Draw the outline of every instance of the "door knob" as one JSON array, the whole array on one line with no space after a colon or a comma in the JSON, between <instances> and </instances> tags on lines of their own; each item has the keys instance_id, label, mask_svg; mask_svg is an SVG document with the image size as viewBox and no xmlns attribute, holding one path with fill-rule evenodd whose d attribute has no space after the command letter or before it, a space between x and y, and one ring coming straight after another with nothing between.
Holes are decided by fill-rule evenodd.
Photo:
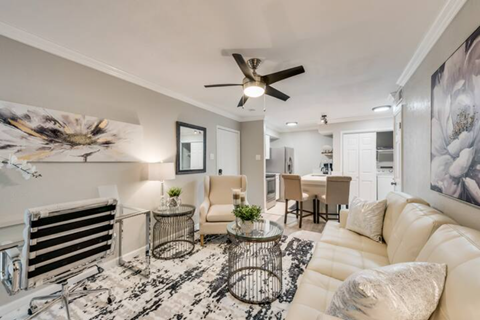
<instances>
[{"instance_id":1,"label":"door knob","mask_svg":"<svg viewBox=\"0 0 480 320\"><path fill-rule=\"evenodd\" d=\"M218 175L222 176L221 175L223 174L223 170L221 169L218 170Z\"/></svg>"},{"instance_id":2,"label":"door knob","mask_svg":"<svg viewBox=\"0 0 480 320\"><path fill-rule=\"evenodd\" d=\"M396 186L398 184L395 182L391 182L392 187L393 186Z\"/></svg>"}]
</instances>

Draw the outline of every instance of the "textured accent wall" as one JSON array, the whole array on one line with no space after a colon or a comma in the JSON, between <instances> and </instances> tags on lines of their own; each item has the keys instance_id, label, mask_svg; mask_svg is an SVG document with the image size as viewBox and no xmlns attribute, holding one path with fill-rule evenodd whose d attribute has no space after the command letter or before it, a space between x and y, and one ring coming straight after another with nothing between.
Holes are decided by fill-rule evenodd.
<instances>
[{"instance_id":1,"label":"textured accent wall","mask_svg":"<svg viewBox=\"0 0 480 320\"><path fill-rule=\"evenodd\" d=\"M446 213L460 224L480 230L480 209L452 199L430 190L430 150L431 76L480 25L480 0L469 0L458 14L408 82L404 87L403 132L404 136L403 145L403 184L405 192L419 196L430 202L432 206Z\"/></svg>"}]
</instances>

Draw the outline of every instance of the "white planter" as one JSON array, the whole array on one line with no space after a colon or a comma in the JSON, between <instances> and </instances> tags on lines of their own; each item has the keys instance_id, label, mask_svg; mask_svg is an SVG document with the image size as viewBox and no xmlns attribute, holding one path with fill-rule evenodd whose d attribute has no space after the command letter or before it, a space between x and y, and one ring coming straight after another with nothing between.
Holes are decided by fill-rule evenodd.
<instances>
[{"instance_id":1,"label":"white planter","mask_svg":"<svg viewBox=\"0 0 480 320\"><path fill-rule=\"evenodd\" d=\"M254 222L250 221L242 221L241 228L244 233L248 234L252 232L254 228Z\"/></svg>"}]
</instances>

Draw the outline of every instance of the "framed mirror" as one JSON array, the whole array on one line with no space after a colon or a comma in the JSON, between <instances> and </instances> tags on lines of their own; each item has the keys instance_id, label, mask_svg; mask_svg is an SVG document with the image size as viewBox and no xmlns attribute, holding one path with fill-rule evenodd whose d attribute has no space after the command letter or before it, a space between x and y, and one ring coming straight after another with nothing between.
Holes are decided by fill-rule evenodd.
<instances>
[{"instance_id":1,"label":"framed mirror","mask_svg":"<svg viewBox=\"0 0 480 320\"><path fill-rule=\"evenodd\" d=\"M179 174L206 173L206 128L181 122L177 122L176 130L177 142L177 150L176 173Z\"/></svg>"}]
</instances>

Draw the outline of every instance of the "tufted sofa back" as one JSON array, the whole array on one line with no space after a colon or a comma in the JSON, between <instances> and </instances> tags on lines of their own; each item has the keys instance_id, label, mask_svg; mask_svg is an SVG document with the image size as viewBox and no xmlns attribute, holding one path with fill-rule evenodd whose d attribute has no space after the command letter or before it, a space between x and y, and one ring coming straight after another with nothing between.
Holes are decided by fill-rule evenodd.
<instances>
[{"instance_id":1,"label":"tufted sofa back","mask_svg":"<svg viewBox=\"0 0 480 320\"><path fill-rule=\"evenodd\" d=\"M431 237L420 253L416 260L422 262L447 263L447 277L443 294L438 307L432 316L430 320L461 320L480 319L480 231L456 225L442 225Z\"/></svg>"}]
</instances>

